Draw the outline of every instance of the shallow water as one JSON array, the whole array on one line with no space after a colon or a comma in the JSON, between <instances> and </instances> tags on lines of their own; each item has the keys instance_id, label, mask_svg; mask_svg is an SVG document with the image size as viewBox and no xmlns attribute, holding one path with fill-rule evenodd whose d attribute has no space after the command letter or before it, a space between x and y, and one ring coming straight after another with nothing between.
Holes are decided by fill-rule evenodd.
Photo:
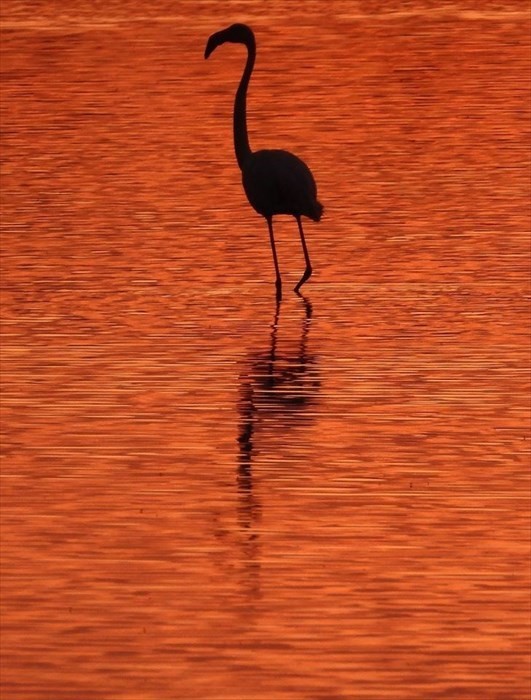
<instances>
[{"instance_id":1,"label":"shallow water","mask_svg":"<svg viewBox=\"0 0 531 700\"><path fill-rule=\"evenodd\" d=\"M3 692L8 699L374 700L521 699L529 692L528 257L529 205L528 129L529 19L519 3L385 3L309 2L298 12L281 3L212 3L106 4L103 10L84 2L67 11L48 0L30 9L11 1L3 2L2 193L3 379ZM287 147L312 167L326 211L322 222L305 226L315 272L300 299L290 292L304 267L295 222L282 216L275 225L286 299L276 306L267 227L245 202L232 149L231 100L245 60L241 47L223 46L206 63L202 55L208 35L235 20L250 22L258 35L258 59L248 98L251 146Z\"/></svg>"}]
</instances>

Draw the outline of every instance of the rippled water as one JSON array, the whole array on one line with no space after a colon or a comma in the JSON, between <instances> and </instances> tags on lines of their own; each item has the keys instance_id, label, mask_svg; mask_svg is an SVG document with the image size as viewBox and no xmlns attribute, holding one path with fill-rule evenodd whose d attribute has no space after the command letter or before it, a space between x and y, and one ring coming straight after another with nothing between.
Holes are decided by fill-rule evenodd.
<instances>
[{"instance_id":1,"label":"rippled water","mask_svg":"<svg viewBox=\"0 0 531 700\"><path fill-rule=\"evenodd\" d=\"M529 200L529 17L520 3L310 2L304 4L215 2L74 4L3 2L2 192L3 232L3 698L12 699L384 700L521 699L529 692L528 262ZM258 59L248 98L251 146L288 147L309 162L327 211L320 224L307 223L306 232L315 272L301 300L290 292L277 308L267 227L245 202L232 149L231 100L245 60L241 46L223 46L205 63L202 55L208 35L235 20L249 22L257 33ZM286 292L302 274L304 263L294 220L281 216L275 226Z\"/></svg>"}]
</instances>

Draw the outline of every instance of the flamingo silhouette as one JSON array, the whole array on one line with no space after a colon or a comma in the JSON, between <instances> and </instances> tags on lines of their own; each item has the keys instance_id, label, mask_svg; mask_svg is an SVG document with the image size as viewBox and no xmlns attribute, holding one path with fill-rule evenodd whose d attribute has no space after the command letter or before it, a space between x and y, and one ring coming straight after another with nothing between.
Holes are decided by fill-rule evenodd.
<instances>
[{"instance_id":1,"label":"flamingo silhouette","mask_svg":"<svg viewBox=\"0 0 531 700\"><path fill-rule=\"evenodd\" d=\"M315 221L319 221L323 212L323 206L317 199L317 191L315 181L309 168L300 158L284 150L267 150L251 151L248 136L246 114L246 100L248 85L255 62L256 48L254 33L246 24L233 24L227 28L211 35L208 40L204 54L207 59L217 47L227 42L244 44L248 51L247 62L235 98L233 122L234 143L237 162L242 172L243 188L252 207L267 220L276 276L276 298L280 301L282 297L282 285L274 239L272 218L276 214L286 214L294 216L297 222L306 264L304 273L294 289L296 293L312 274L312 268L300 217L305 216Z\"/></svg>"}]
</instances>

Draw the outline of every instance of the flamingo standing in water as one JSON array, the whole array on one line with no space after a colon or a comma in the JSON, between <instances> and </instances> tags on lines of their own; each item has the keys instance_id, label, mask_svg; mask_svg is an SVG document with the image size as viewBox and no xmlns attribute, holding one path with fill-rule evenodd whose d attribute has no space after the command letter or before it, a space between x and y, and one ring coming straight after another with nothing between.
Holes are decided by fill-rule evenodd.
<instances>
[{"instance_id":1,"label":"flamingo standing in water","mask_svg":"<svg viewBox=\"0 0 531 700\"><path fill-rule=\"evenodd\" d=\"M323 207L317 199L317 191L315 181L310 170L302 160L285 150L261 150L253 152L249 144L246 116L246 100L248 85L255 62L256 48L254 33L246 24L233 24L227 28L211 35L208 40L204 54L207 59L217 47L227 42L244 44L248 51L247 62L235 98L233 124L235 153L242 176L244 190L252 207L267 220L276 276L276 296L279 301L282 297L282 285L274 239L272 219L275 214L286 214L294 216L297 221L306 265L304 273L293 290L298 293L301 286L308 280L312 273L312 268L300 217L305 216L315 221L319 221L323 212Z\"/></svg>"}]
</instances>

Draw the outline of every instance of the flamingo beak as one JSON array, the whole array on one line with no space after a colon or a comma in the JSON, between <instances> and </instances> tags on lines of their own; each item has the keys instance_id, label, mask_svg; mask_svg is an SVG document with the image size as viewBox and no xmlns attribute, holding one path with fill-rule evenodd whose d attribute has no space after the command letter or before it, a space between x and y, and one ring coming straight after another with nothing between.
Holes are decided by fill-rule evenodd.
<instances>
[{"instance_id":1,"label":"flamingo beak","mask_svg":"<svg viewBox=\"0 0 531 700\"><path fill-rule=\"evenodd\" d=\"M225 42L224 32L216 32L209 37L205 50L204 57L206 60L216 48Z\"/></svg>"}]
</instances>

